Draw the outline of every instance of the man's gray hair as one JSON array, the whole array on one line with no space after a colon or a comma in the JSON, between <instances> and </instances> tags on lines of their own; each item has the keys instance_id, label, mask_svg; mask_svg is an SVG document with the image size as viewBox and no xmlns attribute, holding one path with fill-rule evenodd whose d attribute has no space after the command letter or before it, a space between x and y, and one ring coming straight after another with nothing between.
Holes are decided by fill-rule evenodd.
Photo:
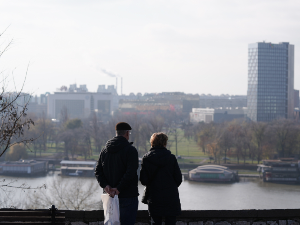
<instances>
[{"instance_id":1,"label":"man's gray hair","mask_svg":"<svg viewBox=\"0 0 300 225\"><path fill-rule=\"evenodd\" d=\"M128 130L117 130L116 133L117 136L121 136L125 135Z\"/></svg>"}]
</instances>

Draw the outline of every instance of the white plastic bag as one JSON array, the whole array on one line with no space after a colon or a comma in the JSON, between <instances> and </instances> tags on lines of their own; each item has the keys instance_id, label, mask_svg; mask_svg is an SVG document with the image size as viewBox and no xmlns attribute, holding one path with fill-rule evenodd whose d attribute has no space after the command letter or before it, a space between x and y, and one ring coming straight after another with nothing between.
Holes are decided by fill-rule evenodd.
<instances>
[{"instance_id":1,"label":"white plastic bag","mask_svg":"<svg viewBox=\"0 0 300 225\"><path fill-rule=\"evenodd\" d=\"M105 220L104 221L104 225L120 225L120 217L119 206L119 202L118 195L115 195L114 198L111 197L107 194L102 194L101 198L103 203L104 213Z\"/></svg>"}]
</instances>

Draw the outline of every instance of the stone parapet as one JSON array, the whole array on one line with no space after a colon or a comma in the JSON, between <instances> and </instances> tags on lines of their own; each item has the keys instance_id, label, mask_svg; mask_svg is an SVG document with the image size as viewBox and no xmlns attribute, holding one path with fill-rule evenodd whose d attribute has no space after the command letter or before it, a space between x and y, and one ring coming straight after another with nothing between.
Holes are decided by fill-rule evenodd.
<instances>
[{"instance_id":1,"label":"stone parapet","mask_svg":"<svg viewBox=\"0 0 300 225\"><path fill-rule=\"evenodd\" d=\"M181 215L177 217L177 225L300 225L300 209L275 209L273 210L198 210L186 210L182 211ZM81 211L63 210L65 213L66 225L103 225L104 215L103 210L87 211ZM149 225L151 224L149 215L147 210L140 210L137 214L136 225Z\"/></svg>"}]
</instances>

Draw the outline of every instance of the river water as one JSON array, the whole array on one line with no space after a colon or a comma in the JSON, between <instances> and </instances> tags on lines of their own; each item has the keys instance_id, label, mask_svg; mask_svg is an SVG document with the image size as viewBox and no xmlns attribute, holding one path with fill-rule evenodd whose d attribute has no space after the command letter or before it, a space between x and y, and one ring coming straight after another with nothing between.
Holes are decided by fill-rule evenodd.
<instances>
[{"instance_id":1,"label":"river water","mask_svg":"<svg viewBox=\"0 0 300 225\"><path fill-rule=\"evenodd\" d=\"M273 183L265 183L258 178L241 178L240 182L228 184L220 183L203 183L188 181L184 181L179 188L182 210L227 210L250 209L289 209L300 208L300 185L279 184ZM32 178L21 178L0 176L0 180L6 179L6 183L11 180L17 180L13 185L18 185L25 183L33 187L40 186L46 183L50 183L54 179L58 177L56 174L44 177ZM14 200L23 201L26 196L23 194L24 190L13 190L12 192ZM96 178L85 178L65 177L69 181L77 179L84 179L87 181L96 182ZM147 209L147 205L140 202L139 209L143 210ZM139 183L140 200L144 187ZM95 198L101 198L101 191L95 193ZM0 192L1 196L4 194Z\"/></svg>"}]
</instances>

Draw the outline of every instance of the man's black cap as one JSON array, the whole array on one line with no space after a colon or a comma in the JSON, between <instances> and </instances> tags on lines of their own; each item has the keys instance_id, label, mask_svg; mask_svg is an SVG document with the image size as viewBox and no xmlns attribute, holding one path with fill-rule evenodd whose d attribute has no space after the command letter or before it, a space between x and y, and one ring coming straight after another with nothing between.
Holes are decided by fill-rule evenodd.
<instances>
[{"instance_id":1,"label":"man's black cap","mask_svg":"<svg viewBox=\"0 0 300 225\"><path fill-rule=\"evenodd\" d=\"M125 122L119 122L117 125L116 123L115 130L132 130L131 126L127 123Z\"/></svg>"}]
</instances>

